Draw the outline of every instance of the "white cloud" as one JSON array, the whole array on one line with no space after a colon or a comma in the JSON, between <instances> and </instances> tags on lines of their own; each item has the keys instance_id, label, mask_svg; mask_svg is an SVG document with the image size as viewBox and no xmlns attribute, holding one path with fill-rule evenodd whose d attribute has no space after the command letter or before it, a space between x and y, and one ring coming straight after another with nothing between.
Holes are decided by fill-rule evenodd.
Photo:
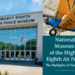
<instances>
[{"instance_id":1,"label":"white cloud","mask_svg":"<svg viewBox=\"0 0 75 75\"><path fill-rule=\"evenodd\" d=\"M25 5L27 0L22 0L18 1L18 3L16 2L17 3L13 3L13 7L15 8L16 6L16 8L20 6L22 9Z\"/></svg>"},{"instance_id":2,"label":"white cloud","mask_svg":"<svg viewBox=\"0 0 75 75\"><path fill-rule=\"evenodd\" d=\"M13 39L13 38L17 38L14 36L13 37L9 37Z\"/></svg>"},{"instance_id":3,"label":"white cloud","mask_svg":"<svg viewBox=\"0 0 75 75\"><path fill-rule=\"evenodd\" d=\"M12 14L14 12L17 13L17 11L22 12L21 10L23 10L23 12L33 12L33 11L39 11L42 10L42 0L31 0L32 2L29 2L29 0L5 0L5 1L2 1L0 2L0 12L3 12L3 13L5 12L8 13L11 12ZM34 9L31 9L31 8L34 8ZM13 12L11 12L12 10ZM29 3L28 2L29 2ZM27 3L28 3L28 4ZM24 10L23 9L24 9Z\"/></svg>"},{"instance_id":4,"label":"white cloud","mask_svg":"<svg viewBox=\"0 0 75 75\"><path fill-rule=\"evenodd\" d=\"M26 0L19 0L17 3L17 0L16 1L14 0L7 0L7 2L3 1L4 2L0 2L0 11L4 12L2 11L6 12L5 11L7 12L11 10L13 8L14 9L20 7L24 8L23 7L25 6L26 2Z\"/></svg>"},{"instance_id":5,"label":"white cloud","mask_svg":"<svg viewBox=\"0 0 75 75\"><path fill-rule=\"evenodd\" d=\"M28 6L28 9L31 11L36 11L34 12L38 11L42 11L43 9L43 7L42 2L43 4L42 0L32 0L32 4L31 2L30 6ZM30 9L33 8L35 9Z\"/></svg>"},{"instance_id":6,"label":"white cloud","mask_svg":"<svg viewBox=\"0 0 75 75\"><path fill-rule=\"evenodd\" d=\"M25 40L26 40L26 38L22 39Z\"/></svg>"},{"instance_id":7,"label":"white cloud","mask_svg":"<svg viewBox=\"0 0 75 75\"><path fill-rule=\"evenodd\" d=\"M40 0L32 0L33 3L37 4L42 5L42 2L44 1Z\"/></svg>"},{"instance_id":8,"label":"white cloud","mask_svg":"<svg viewBox=\"0 0 75 75\"><path fill-rule=\"evenodd\" d=\"M4 2L1 2L0 5L0 11L4 11L8 12L13 6L12 1L8 1L10 2L8 4Z\"/></svg>"},{"instance_id":9,"label":"white cloud","mask_svg":"<svg viewBox=\"0 0 75 75\"><path fill-rule=\"evenodd\" d=\"M12 2L6 7L6 11L8 11L13 7Z\"/></svg>"},{"instance_id":10,"label":"white cloud","mask_svg":"<svg viewBox=\"0 0 75 75\"><path fill-rule=\"evenodd\" d=\"M36 36L36 34L33 34L33 36Z\"/></svg>"}]
</instances>

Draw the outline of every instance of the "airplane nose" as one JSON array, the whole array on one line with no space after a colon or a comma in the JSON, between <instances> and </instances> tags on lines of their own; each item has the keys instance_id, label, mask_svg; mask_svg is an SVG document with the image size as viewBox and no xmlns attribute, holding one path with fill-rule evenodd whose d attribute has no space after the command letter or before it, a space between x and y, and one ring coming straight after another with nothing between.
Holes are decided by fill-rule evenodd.
<instances>
[{"instance_id":1,"label":"airplane nose","mask_svg":"<svg viewBox=\"0 0 75 75\"><path fill-rule=\"evenodd\" d=\"M44 20L45 24L49 24L49 17L46 17Z\"/></svg>"}]
</instances>

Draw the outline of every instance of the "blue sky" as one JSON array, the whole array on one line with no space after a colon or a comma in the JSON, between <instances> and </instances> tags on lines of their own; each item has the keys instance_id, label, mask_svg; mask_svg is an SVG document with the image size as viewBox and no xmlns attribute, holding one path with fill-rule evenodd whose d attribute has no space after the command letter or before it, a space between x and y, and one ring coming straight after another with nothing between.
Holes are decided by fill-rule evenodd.
<instances>
[{"instance_id":1,"label":"blue sky","mask_svg":"<svg viewBox=\"0 0 75 75\"><path fill-rule=\"evenodd\" d=\"M10 15L15 14L26 13L31 12L42 11L43 10L42 5L42 0L0 0L0 16L5 15Z\"/></svg>"}]
</instances>

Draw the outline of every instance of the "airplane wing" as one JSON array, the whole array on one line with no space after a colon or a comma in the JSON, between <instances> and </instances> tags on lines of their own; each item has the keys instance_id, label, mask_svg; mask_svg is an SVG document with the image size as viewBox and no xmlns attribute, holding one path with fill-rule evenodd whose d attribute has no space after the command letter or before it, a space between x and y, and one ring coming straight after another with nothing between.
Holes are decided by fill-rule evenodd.
<instances>
[{"instance_id":1,"label":"airplane wing","mask_svg":"<svg viewBox=\"0 0 75 75\"><path fill-rule=\"evenodd\" d=\"M59 26L64 29L66 29L70 30L75 28L75 7L70 11L72 12L69 12L67 16L63 19Z\"/></svg>"},{"instance_id":2,"label":"airplane wing","mask_svg":"<svg viewBox=\"0 0 75 75\"><path fill-rule=\"evenodd\" d=\"M63 28L65 28L64 29L57 28L56 29L57 31L62 32L63 32L67 30L63 30L66 28L66 29L70 29L66 27L68 26L63 27L64 25L62 24L66 24L66 22L69 24L71 24L67 22L70 22L68 20L70 16L69 12L70 13L71 13L72 16L72 14L71 10L74 11L72 10L75 4L75 0L60 0L59 4L57 9L55 18L58 19L62 19L63 16L66 15L68 16L63 20L62 21L60 25L59 26ZM74 28L74 26L71 28L70 26L71 29ZM73 12L73 14L74 14L74 13ZM72 18L73 17L71 17L71 18ZM64 21L65 21L65 22L64 23Z\"/></svg>"},{"instance_id":3,"label":"airplane wing","mask_svg":"<svg viewBox=\"0 0 75 75\"><path fill-rule=\"evenodd\" d=\"M59 19L63 19L62 18L63 15L67 15L71 10L74 6L75 2L75 0L60 0L59 4L57 9L55 18Z\"/></svg>"}]
</instances>

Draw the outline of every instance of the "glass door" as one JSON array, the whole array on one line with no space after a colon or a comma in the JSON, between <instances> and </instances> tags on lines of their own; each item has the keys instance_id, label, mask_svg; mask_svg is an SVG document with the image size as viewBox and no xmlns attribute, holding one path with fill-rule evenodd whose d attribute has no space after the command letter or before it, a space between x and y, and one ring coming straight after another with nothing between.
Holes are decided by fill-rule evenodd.
<instances>
[{"instance_id":1,"label":"glass door","mask_svg":"<svg viewBox=\"0 0 75 75\"><path fill-rule=\"evenodd\" d=\"M20 58L19 51L16 51L16 60L20 60L18 59Z\"/></svg>"},{"instance_id":2,"label":"glass door","mask_svg":"<svg viewBox=\"0 0 75 75\"><path fill-rule=\"evenodd\" d=\"M6 51L6 60L9 60L9 51Z\"/></svg>"},{"instance_id":3,"label":"glass door","mask_svg":"<svg viewBox=\"0 0 75 75\"><path fill-rule=\"evenodd\" d=\"M26 60L29 61L30 61L30 52L28 51L26 51Z\"/></svg>"},{"instance_id":4,"label":"glass door","mask_svg":"<svg viewBox=\"0 0 75 75\"><path fill-rule=\"evenodd\" d=\"M11 51L11 58L10 56L11 60L14 60L14 51Z\"/></svg>"},{"instance_id":5,"label":"glass door","mask_svg":"<svg viewBox=\"0 0 75 75\"><path fill-rule=\"evenodd\" d=\"M5 58L5 51L1 51L1 59L4 60Z\"/></svg>"},{"instance_id":6,"label":"glass door","mask_svg":"<svg viewBox=\"0 0 75 75\"><path fill-rule=\"evenodd\" d=\"M21 51L21 60L24 60L24 51Z\"/></svg>"}]
</instances>

